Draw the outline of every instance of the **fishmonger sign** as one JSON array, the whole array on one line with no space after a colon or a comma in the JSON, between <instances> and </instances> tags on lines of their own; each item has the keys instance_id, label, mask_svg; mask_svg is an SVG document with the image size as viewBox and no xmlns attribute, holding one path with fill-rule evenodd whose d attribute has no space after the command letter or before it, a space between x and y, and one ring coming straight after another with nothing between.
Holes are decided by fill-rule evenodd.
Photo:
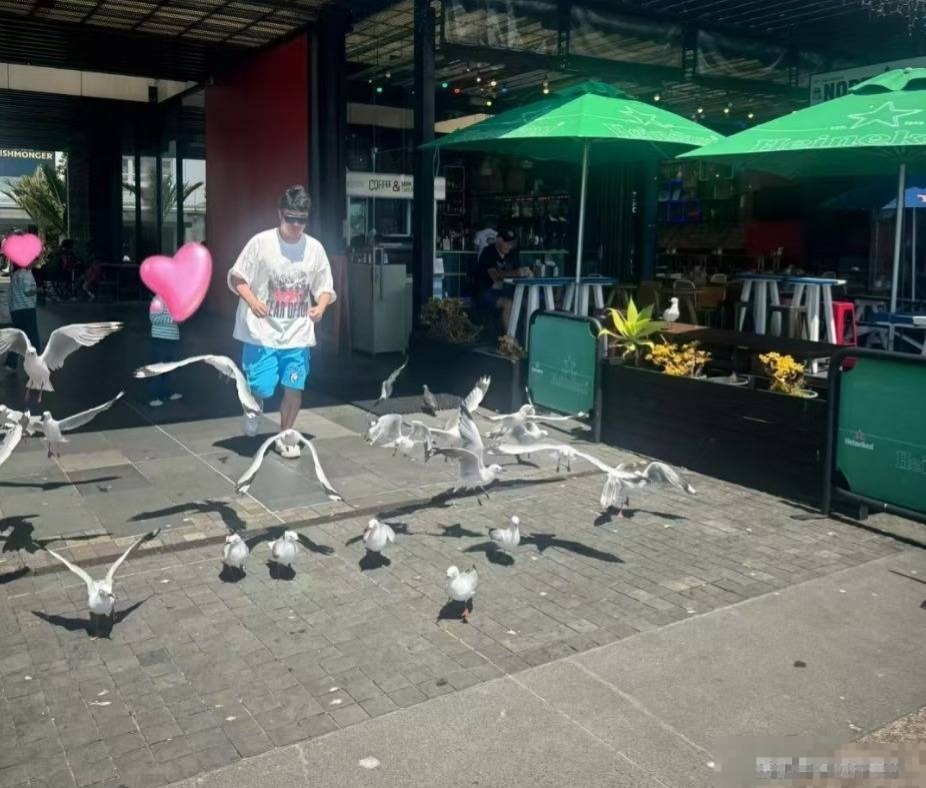
<instances>
[{"instance_id":1,"label":"fishmonger sign","mask_svg":"<svg viewBox=\"0 0 926 788\"><path fill-rule=\"evenodd\" d=\"M810 104L816 104L846 95L853 86L884 72L900 68L911 67L926 67L926 55L882 63L821 73L812 75L810 81Z\"/></svg>"}]
</instances>

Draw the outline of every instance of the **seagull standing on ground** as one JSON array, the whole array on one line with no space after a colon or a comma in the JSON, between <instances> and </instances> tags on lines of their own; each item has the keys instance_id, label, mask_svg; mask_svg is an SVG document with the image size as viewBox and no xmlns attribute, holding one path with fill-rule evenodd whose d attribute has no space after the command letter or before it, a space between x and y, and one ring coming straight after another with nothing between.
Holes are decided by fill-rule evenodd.
<instances>
[{"instance_id":1,"label":"seagull standing on ground","mask_svg":"<svg viewBox=\"0 0 926 788\"><path fill-rule=\"evenodd\" d=\"M270 543L271 560L277 564L292 569L294 563L298 555L299 549L299 541L298 534L291 530L286 530L281 536Z\"/></svg>"},{"instance_id":2,"label":"seagull standing on ground","mask_svg":"<svg viewBox=\"0 0 926 788\"><path fill-rule=\"evenodd\" d=\"M27 376L27 399L31 391L38 390L38 402L41 402L43 391L55 391L50 381L52 372L61 368L68 357L78 349L95 345L111 334L123 329L123 322L99 322L95 323L72 324L59 328L52 332L43 353L39 354L25 333L19 329L13 328L0 329L0 354L11 351L24 357L23 366Z\"/></svg>"},{"instance_id":3,"label":"seagull standing on ground","mask_svg":"<svg viewBox=\"0 0 926 788\"><path fill-rule=\"evenodd\" d=\"M339 501L344 500L332 487L321 465L318 454L312 442L304 437L301 433L293 429L289 429L270 437L261 444L250 465L236 483L236 493L246 493L261 467L265 456L271 445L279 439L286 446L304 445L308 448L312 456L316 478L325 491L329 499L333 501Z\"/></svg>"},{"instance_id":4,"label":"seagull standing on ground","mask_svg":"<svg viewBox=\"0 0 926 788\"><path fill-rule=\"evenodd\" d=\"M396 380L409 363L407 358L404 363L390 374L381 384L381 393L379 399L374 403L374 407L392 396L393 391Z\"/></svg>"},{"instance_id":5,"label":"seagull standing on ground","mask_svg":"<svg viewBox=\"0 0 926 788\"><path fill-rule=\"evenodd\" d=\"M387 545L395 542L395 532L389 525L374 518L369 521L363 535L363 544L368 552L379 554L384 550Z\"/></svg>"},{"instance_id":6,"label":"seagull standing on ground","mask_svg":"<svg viewBox=\"0 0 926 788\"><path fill-rule=\"evenodd\" d=\"M467 623L472 611L471 601L478 585L479 577L475 564L472 569L461 572L455 565L447 568L445 585L449 600L464 603L462 615L463 620Z\"/></svg>"},{"instance_id":7,"label":"seagull standing on ground","mask_svg":"<svg viewBox=\"0 0 926 788\"><path fill-rule=\"evenodd\" d=\"M60 456L60 449L63 444L70 441L62 433L76 429L87 424L101 413L108 410L124 395L122 391L113 398L103 404L57 421L48 410L42 414L41 421L36 425L37 429L43 433L48 452L49 459L54 455Z\"/></svg>"},{"instance_id":8,"label":"seagull standing on ground","mask_svg":"<svg viewBox=\"0 0 926 788\"><path fill-rule=\"evenodd\" d=\"M667 309L663 311L662 316L663 321L668 322L675 322L680 318L679 299L673 296L670 300L670 305Z\"/></svg>"},{"instance_id":9,"label":"seagull standing on ground","mask_svg":"<svg viewBox=\"0 0 926 788\"><path fill-rule=\"evenodd\" d=\"M513 515L510 520L510 524L504 528L490 529L489 534L490 538L496 545L498 550L506 554L510 555L510 551L517 547L520 542L519 517Z\"/></svg>"},{"instance_id":10,"label":"seagull standing on ground","mask_svg":"<svg viewBox=\"0 0 926 788\"><path fill-rule=\"evenodd\" d=\"M245 572L244 568L247 560L250 554L250 549L242 537L237 533L231 533L226 536L222 557L222 563L234 572L237 576L243 576Z\"/></svg>"},{"instance_id":11,"label":"seagull standing on ground","mask_svg":"<svg viewBox=\"0 0 926 788\"><path fill-rule=\"evenodd\" d=\"M503 466L496 464L484 465L484 445L477 426L465 406L461 404L460 411L459 427L461 438L461 446L435 449L427 454L427 458L439 454L459 462L460 476L457 484L453 487L452 492L477 490L489 497L485 488L495 482L504 471Z\"/></svg>"},{"instance_id":12,"label":"seagull standing on ground","mask_svg":"<svg viewBox=\"0 0 926 788\"><path fill-rule=\"evenodd\" d=\"M217 370L225 377L234 380L239 401L245 413L256 415L261 414L261 405L251 392L245 376L233 360L225 356L215 355L200 355L187 358L179 361L151 364L135 369L134 378L149 378L171 372L181 367L200 362L207 364Z\"/></svg>"},{"instance_id":13,"label":"seagull standing on ground","mask_svg":"<svg viewBox=\"0 0 926 788\"><path fill-rule=\"evenodd\" d=\"M93 639L99 637L100 620L108 619L111 627L113 618L115 600L114 589L114 580L116 572L122 564L140 545L157 537L160 528L148 533L133 543L110 567L104 579L99 581L95 580L85 571L49 548L46 548L46 552L64 565L86 584L91 620L94 626Z\"/></svg>"}]
</instances>

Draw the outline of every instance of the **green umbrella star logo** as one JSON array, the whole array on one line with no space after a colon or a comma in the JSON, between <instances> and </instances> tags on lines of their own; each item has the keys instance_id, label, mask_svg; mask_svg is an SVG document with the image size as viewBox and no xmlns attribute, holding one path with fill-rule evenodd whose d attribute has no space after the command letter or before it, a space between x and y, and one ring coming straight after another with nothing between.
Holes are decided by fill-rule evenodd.
<instances>
[{"instance_id":1,"label":"green umbrella star logo","mask_svg":"<svg viewBox=\"0 0 926 788\"><path fill-rule=\"evenodd\" d=\"M897 109L891 100L866 113L855 113L848 116L856 122L849 128L854 129L870 125L879 124L891 128L898 128L902 118L921 113L922 109Z\"/></svg>"},{"instance_id":2,"label":"green umbrella star logo","mask_svg":"<svg viewBox=\"0 0 926 788\"><path fill-rule=\"evenodd\" d=\"M641 111L633 107L626 106L621 111L623 116L628 120L642 126L651 126L666 127L667 124L657 119L656 113Z\"/></svg>"}]
</instances>

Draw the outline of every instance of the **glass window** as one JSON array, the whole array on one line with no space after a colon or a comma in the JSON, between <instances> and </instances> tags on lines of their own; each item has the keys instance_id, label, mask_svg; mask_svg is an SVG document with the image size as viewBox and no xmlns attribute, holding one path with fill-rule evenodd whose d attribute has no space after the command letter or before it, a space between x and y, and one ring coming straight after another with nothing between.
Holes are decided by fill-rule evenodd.
<instances>
[{"instance_id":1,"label":"glass window","mask_svg":"<svg viewBox=\"0 0 926 788\"><path fill-rule=\"evenodd\" d=\"M138 236L136 222L136 209L139 185L135 165L135 156L122 156L122 220L121 243L121 257L135 263L138 250Z\"/></svg>"},{"instance_id":2,"label":"glass window","mask_svg":"<svg viewBox=\"0 0 926 788\"><path fill-rule=\"evenodd\" d=\"M183 182L182 189L183 220L184 228L183 241L206 242L206 163L204 159L191 159L183 158L182 165Z\"/></svg>"},{"instance_id":3,"label":"glass window","mask_svg":"<svg viewBox=\"0 0 926 788\"><path fill-rule=\"evenodd\" d=\"M175 141L171 140L166 146L161 159L160 207L161 211L161 252L170 256L178 246L178 197L181 187L178 181L176 151Z\"/></svg>"}]
</instances>

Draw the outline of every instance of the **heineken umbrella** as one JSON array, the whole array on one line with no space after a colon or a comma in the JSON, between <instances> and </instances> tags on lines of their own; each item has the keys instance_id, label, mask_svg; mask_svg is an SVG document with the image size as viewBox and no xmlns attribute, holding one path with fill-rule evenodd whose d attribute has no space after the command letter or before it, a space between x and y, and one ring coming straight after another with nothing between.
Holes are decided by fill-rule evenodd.
<instances>
[{"instance_id":1,"label":"heineken umbrella","mask_svg":"<svg viewBox=\"0 0 926 788\"><path fill-rule=\"evenodd\" d=\"M926 68L907 68L888 72L854 86L847 95L800 110L738 133L699 150L683 154L680 158L715 159L789 177L898 174L897 199L903 205L907 168L926 165ZM890 312L896 312L904 210L898 210L896 219Z\"/></svg>"},{"instance_id":2,"label":"heineken umbrella","mask_svg":"<svg viewBox=\"0 0 926 788\"><path fill-rule=\"evenodd\" d=\"M577 249L576 282L581 278L588 170L590 166L672 158L682 151L720 140L720 136L700 125L673 113L636 100L616 88L601 82L591 81L564 89L532 104L510 110L426 144L423 148L477 151L536 159L579 163L581 167L581 187Z\"/></svg>"}]
</instances>

